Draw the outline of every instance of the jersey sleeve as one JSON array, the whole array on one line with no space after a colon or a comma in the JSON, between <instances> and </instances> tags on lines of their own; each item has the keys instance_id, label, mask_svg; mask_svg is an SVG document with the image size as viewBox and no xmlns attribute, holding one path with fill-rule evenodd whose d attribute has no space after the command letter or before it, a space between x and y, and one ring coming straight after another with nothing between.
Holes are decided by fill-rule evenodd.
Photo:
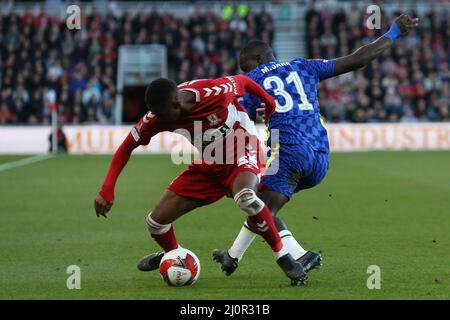
<instances>
[{"instance_id":1,"label":"jersey sleeve","mask_svg":"<svg viewBox=\"0 0 450 320\"><path fill-rule=\"evenodd\" d=\"M121 144L114 154L112 159L106 176L100 191L99 193L102 197L107 203L111 203L114 199L114 193L116 183L119 176L121 172L126 165L134 149L140 145L133 139L131 132Z\"/></svg>"},{"instance_id":2,"label":"jersey sleeve","mask_svg":"<svg viewBox=\"0 0 450 320\"><path fill-rule=\"evenodd\" d=\"M161 125L161 123L157 121L156 117L150 112L147 112L136 125L132 128L130 133L133 138L137 144L142 145L148 145L152 137L160 132L165 131L169 131L168 129Z\"/></svg>"},{"instance_id":3,"label":"jersey sleeve","mask_svg":"<svg viewBox=\"0 0 450 320\"><path fill-rule=\"evenodd\" d=\"M275 102L274 98L267 93L260 85L250 78L245 75L237 75L230 77L226 77L233 80L237 91L237 96L244 96L245 93L248 93L260 99L265 105L265 112L266 118L270 117L275 111Z\"/></svg>"},{"instance_id":4,"label":"jersey sleeve","mask_svg":"<svg viewBox=\"0 0 450 320\"><path fill-rule=\"evenodd\" d=\"M214 79L207 79L195 80L178 86L179 90L190 91L194 95L197 103L205 104L212 103L221 103L225 101L231 101L237 98L242 97L247 93L257 97L266 104L266 115L269 116L275 111L275 103L273 98L261 87L253 80L244 75L235 75Z\"/></svg>"},{"instance_id":5,"label":"jersey sleeve","mask_svg":"<svg viewBox=\"0 0 450 320\"><path fill-rule=\"evenodd\" d=\"M200 79L194 80L178 85L179 90L190 92L195 98L196 103L204 104L211 103L220 103L228 93L229 95L232 91L232 87L231 84L223 80L226 78L221 78L217 79Z\"/></svg>"},{"instance_id":6,"label":"jersey sleeve","mask_svg":"<svg viewBox=\"0 0 450 320\"><path fill-rule=\"evenodd\" d=\"M309 60L301 59L295 59L297 60L293 60L297 63L303 63L304 67L305 67L319 80L317 81L322 81L328 78L333 77L334 73L334 60L318 59L307 59Z\"/></svg>"}]
</instances>

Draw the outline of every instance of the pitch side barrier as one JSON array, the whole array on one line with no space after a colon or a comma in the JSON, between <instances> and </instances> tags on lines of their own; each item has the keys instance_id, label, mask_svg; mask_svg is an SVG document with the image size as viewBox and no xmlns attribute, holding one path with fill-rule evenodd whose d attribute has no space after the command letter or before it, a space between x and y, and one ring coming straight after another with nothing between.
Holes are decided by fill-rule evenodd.
<instances>
[{"instance_id":1,"label":"pitch side barrier","mask_svg":"<svg viewBox=\"0 0 450 320\"><path fill-rule=\"evenodd\" d=\"M443 123L416 123L374 124L327 124L331 152L341 152L385 150L450 150L450 122ZM88 125L86 126L65 126L63 129L66 135L69 153L78 154L90 154L113 153L131 130L132 126L112 126ZM47 153L49 149L49 137L51 130L51 126L5 126L0 128L0 154L34 154ZM136 153L159 154L170 154L174 152L189 153L195 150L184 136L168 132L164 132L153 137L149 145L140 147L135 151ZM257 132L260 138L266 140L266 131L264 125L257 125Z\"/></svg>"}]
</instances>

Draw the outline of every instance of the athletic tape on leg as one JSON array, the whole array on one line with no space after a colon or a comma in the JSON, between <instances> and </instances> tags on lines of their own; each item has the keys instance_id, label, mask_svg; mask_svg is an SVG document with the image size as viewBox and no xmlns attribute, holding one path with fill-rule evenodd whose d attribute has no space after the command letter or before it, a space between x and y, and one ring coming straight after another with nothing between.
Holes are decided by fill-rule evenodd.
<instances>
[{"instance_id":1,"label":"athletic tape on leg","mask_svg":"<svg viewBox=\"0 0 450 320\"><path fill-rule=\"evenodd\" d=\"M257 196L253 190L249 188L245 188L240 191L234 196L234 199L238 206L250 216L253 216L259 213L264 207L264 202L260 199Z\"/></svg>"}]
</instances>

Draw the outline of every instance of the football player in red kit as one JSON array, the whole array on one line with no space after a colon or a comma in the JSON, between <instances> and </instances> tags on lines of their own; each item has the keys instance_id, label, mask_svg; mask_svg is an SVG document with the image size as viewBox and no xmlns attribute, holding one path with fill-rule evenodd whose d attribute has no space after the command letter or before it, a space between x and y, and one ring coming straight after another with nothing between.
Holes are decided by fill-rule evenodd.
<instances>
[{"instance_id":1,"label":"football player in red kit","mask_svg":"<svg viewBox=\"0 0 450 320\"><path fill-rule=\"evenodd\" d=\"M261 145L256 136L256 129L245 110L236 100L246 92L259 97L265 104L266 117L270 117L275 108L274 99L253 81L242 74L223 78L194 80L177 86L173 81L162 78L153 81L146 89L145 98L149 111L131 131L115 153L103 185L95 200L96 213L105 217L113 205L115 184L121 171L126 164L133 150L140 145L147 145L152 137L160 132L167 131L177 132L189 137L193 146L213 149L213 161L206 159L204 151L200 149L201 161L196 160L170 184L159 201L145 220L152 238L159 244L164 251L151 254L143 258L138 265L139 270L146 271L158 269L159 263L164 253L179 247L172 224L179 217L197 207L213 203L224 196L232 196L240 209L247 213L249 222L272 248L278 264L294 285L306 283L306 274L301 264L293 259L285 249L275 226L269 209L256 194L263 163L259 152ZM230 162L229 155L234 152ZM223 153L218 156L214 153Z\"/></svg>"}]
</instances>

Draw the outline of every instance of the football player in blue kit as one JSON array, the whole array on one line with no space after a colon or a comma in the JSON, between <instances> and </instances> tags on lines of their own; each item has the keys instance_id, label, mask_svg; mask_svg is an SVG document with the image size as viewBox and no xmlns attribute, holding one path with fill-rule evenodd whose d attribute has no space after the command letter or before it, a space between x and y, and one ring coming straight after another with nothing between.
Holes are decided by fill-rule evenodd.
<instances>
[{"instance_id":1,"label":"football player in blue kit","mask_svg":"<svg viewBox=\"0 0 450 320\"><path fill-rule=\"evenodd\" d=\"M294 258L302 264L306 273L321 264L321 254L311 251L306 251L296 240L281 219L276 216L280 209L287 203L294 193L316 186L325 178L329 167L329 146L327 132L319 108L317 96L318 84L322 80L355 70L368 64L386 50L390 48L397 38L405 34L418 25L418 20L402 14L392 24L388 32L371 43L360 48L350 55L331 60L297 58L289 62L281 62L276 59L269 45L261 41L253 41L241 50L239 61L242 70L274 97L276 104L276 113L272 115L268 123L269 139L267 145L271 147L268 152L267 171L260 182L260 198L267 204L273 215L277 227L285 247ZM231 275L237 267L244 254L254 239L257 228L246 221L230 249L213 251L213 259L220 263L222 269L227 275ZM254 118L261 103L254 96L245 95L242 103ZM271 141L278 132L278 143L274 145ZM301 283L291 283L296 286Z\"/></svg>"}]
</instances>

